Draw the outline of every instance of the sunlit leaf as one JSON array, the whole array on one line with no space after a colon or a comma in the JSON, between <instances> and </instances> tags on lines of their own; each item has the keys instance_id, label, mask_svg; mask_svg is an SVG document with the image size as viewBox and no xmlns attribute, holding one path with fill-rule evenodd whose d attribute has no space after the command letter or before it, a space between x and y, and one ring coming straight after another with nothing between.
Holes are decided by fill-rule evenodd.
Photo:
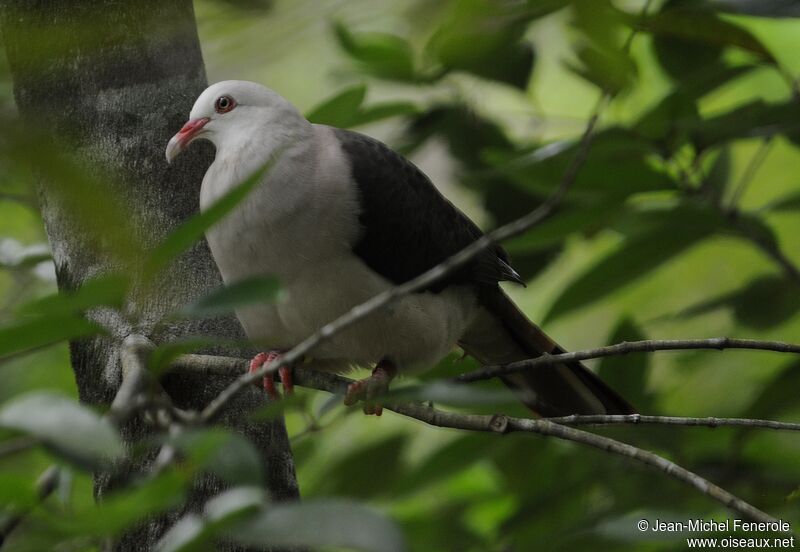
<instances>
[{"instance_id":1,"label":"sunlit leaf","mask_svg":"<svg viewBox=\"0 0 800 552\"><path fill-rule=\"evenodd\" d=\"M699 209L678 209L663 213L666 224L658 224L659 218L649 214L651 229L644 229L628 238L619 247L590 267L572 283L565 290L555 301L545 317L545 321L550 321L582 307L590 305L640 278L681 253L716 229L722 220L712 212Z\"/></svg>"},{"instance_id":2,"label":"sunlit leaf","mask_svg":"<svg viewBox=\"0 0 800 552\"><path fill-rule=\"evenodd\" d=\"M24 432L38 437L57 453L85 465L96 466L120 456L123 451L120 439L116 431L109 422L75 401L59 395L43 392L33 392L14 399L0 408L0 426Z\"/></svg>"},{"instance_id":3,"label":"sunlit leaf","mask_svg":"<svg viewBox=\"0 0 800 552\"><path fill-rule=\"evenodd\" d=\"M396 525L371 509L345 500L318 500L299 503L278 505L267 508L253 519L236 526L227 533L228 538L244 544L254 546L319 547L339 547L366 552L401 552L406 550L405 539Z\"/></svg>"}]
</instances>

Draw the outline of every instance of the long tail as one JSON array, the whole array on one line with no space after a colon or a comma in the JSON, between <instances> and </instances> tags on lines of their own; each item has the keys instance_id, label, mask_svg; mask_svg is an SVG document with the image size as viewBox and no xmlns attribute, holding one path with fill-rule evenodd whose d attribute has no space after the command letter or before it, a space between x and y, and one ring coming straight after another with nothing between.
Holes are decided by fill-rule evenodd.
<instances>
[{"instance_id":1,"label":"long tail","mask_svg":"<svg viewBox=\"0 0 800 552\"><path fill-rule=\"evenodd\" d=\"M538 367L503 377L503 381L518 394L524 404L540 415L548 417L575 414L631 414L637 412L631 405L582 364L578 361ZM459 342L467 352L486 365L506 364L538 356L544 353L556 354L565 352L524 315L505 293L497 287L483 290L480 300L483 307L478 317Z\"/></svg>"}]
</instances>

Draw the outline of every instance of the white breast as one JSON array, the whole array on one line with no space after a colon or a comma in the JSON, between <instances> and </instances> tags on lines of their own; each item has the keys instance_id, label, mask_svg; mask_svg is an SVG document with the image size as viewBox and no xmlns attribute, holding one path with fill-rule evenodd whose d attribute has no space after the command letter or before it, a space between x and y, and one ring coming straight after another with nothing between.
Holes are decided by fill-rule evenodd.
<instances>
[{"instance_id":1,"label":"white breast","mask_svg":"<svg viewBox=\"0 0 800 552\"><path fill-rule=\"evenodd\" d=\"M260 275L276 275L283 289L278 300L271 305L253 305L236 312L249 338L266 348L288 349L353 307L388 288L390 283L367 267L351 250L359 235L357 189L351 180L349 167L337 141L328 127L314 127L315 138L284 154L259 187L229 215L207 233L210 248L226 283ZM401 369L427 368L448 352L473 317L475 295L465 288L453 287L441 293L413 294L376 313L323 343L313 354L316 358L367 365L389 356ZM223 188L215 180L231 173L225 170L226 159L217 159L204 180L201 203L210 204L215 198L210 190Z\"/></svg>"}]
</instances>

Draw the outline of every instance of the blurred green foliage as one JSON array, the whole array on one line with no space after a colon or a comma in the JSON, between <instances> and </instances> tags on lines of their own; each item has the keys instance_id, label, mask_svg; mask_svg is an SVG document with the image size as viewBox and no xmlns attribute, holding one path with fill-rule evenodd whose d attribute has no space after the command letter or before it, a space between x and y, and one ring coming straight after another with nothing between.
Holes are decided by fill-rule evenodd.
<instances>
[{"instance_id":1,"label":"blurred green foliage","mask_svg":"<svg viewBox=\"0 0 800 552\"><path fill-rule=\"evenodd\" d=\"M507 244L529 287L508 289L521 306L569 350L625 340L729 335L800 342L800 241L800 186L794 168L800 162L799 15L796 2L777 0L674 0L646 2L633 0L349 0L345 2L306 0L197 0L196 11L210 81L234 78L262 81L296 103L316 122L356 128L381 138L411 156L458 205L488 228L534 209L557 185L600 93L612 94L589 156L565 202L543 225ZM0 526L19 513L30 513L3 550L98 549L103 539L183 502L194 474L209 471L233 486L198 515L188 515L164 537L163 550L202 550L210 538L375 550L410 550L497 551L524 550L684 550L682 535L649 536L636 530L637 519L728 518L717 504L659 474L630 468L620 458L525 434L499 437L433 429L388 413L379 419L363 417L320 394L303 390L285 409L305 504L285 507L265 506L256 452L243 438L220 429L199 430L168 441L181 452L181 462L94 503L88 469L119 453L119 441L98 407L82 407L63 397L77 397L64 340L97 331L82 315L88 308L121 305L129 283L109 276L64 296L57 294L36 204L30 162L46 158L45 168L78 198L96 195L93 178L63 159L29 146L32 135L16 126L9 71L0 56L0 339ZM602 359L599 373L647 414L798 418L799 364L790 357L770 353L694 351ZM776 516L799 524L800 442L794 434L670 427L617 427L601 431L672 458ZM136 231L116 227L113 205L89 211L73 206L86 232L137 263ZM409 390L473 411L503 410L524 415L517 406L472 404L474 395L456 397L429 382L476 366L449 358ZM189 306L181 315L219 313L249 300L267 300L277 292L273 281L252 281ZM149 268L155 271L196 240L214 217L193 218L150 256ZM52 462L58 463L57 492L39 504L34 480ZM154 369L193 344L160 349ZM145 455L159 443L144 443L128 453ZM633 30L639 32L627 53L623 46Z\"/></svg>"}]
</instances>

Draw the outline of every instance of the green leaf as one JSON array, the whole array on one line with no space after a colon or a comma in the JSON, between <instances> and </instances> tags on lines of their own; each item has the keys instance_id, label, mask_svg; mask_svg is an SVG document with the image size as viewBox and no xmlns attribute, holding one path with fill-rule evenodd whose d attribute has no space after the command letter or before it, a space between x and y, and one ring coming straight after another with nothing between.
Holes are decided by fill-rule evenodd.
<instances>
[{"instance_id":1,"label":"green leaf","mask_svg":"<svg viewBox=\"0 0 800 552\"><path fill-rule=\"evenodd\" d=\"M729 147L723 147L713 162L709 171L702 184L701 189L710 199L714 204L718 204L724 196L730 176L731 168L731 153Z\"/></svg>"},{"instance_id":2,"label":"green leaf","mask_svg":"<svg viewBox=\"0 0 800 552\"><path fill-rule=\"evenodd\" d=\"M347 88L328 99L310 111L306 116L309 121L313 123L330 125L336 127L345 127L349 126L351 121L355 119L366 96L366 85L362 84L358 84L349 88Z\"/></svg>"},{"instance_id":3,"label":"green leaf","mask_svg":"<svg viewBox=\"0 0 800 552\"><path fill-rule=\"evenodd\" d=\"M79 315L67 315L39 316L35 318L14 323L0 329L0 358L18 354L48 345L64 341L98 334L104 332L101 327Z\"/></svg>"},{"instance_id":4,"label":"green leaf","mask_svg":"<svg viewBox=\"0 0 800 552\"><path fill-rule=\"evenodd\" d=\"M398 101L399 102L385 102L373 105L363 108L351 122L349 126L354 127L364 125L385 119L398 116L413 115L419 112L418 108L414 103Z\"/></svg>"},{"instance_id":5,"label":"green leaf","mask_svg":"<svg viewBox=\"0 0 800 552\"><path fill-rule=\"evenodd\" d=\"M699 126L700 116L696 103L699 99L723 85L752 71L757 65L744 65L733 67L719 67L715 65L711 68L705 68L702 74L694 76L690 79L679 81L673 90L642 115L634 127L635 132L661 144L670 152L674 152L683 144L689 140L689 129Z\"/></svg>"},{"instance_id":6,"label":"green leaf","mask_svg":"<svg viewBox=\"0 0 800 552\"><path fill-rule=\"evenodd\" d=\"M619 201L625 197L637 193L675 188L675 184L667 173L649 159L656 153L655 147L624 129L613 128L601 132L596 136L587 158L569 192L571 199L579 201ZM496 171L510 178L522 189L541 197L549 196L558 184L577 151L577 143L558 142L523 152L514 152L491 150L484 152L484 159L492 165Z\"/></svg>"},{"instance_id":7,"label":"green leaf","mask_svg":"<svg viewBox=\"0 0 800 552\"><path fill-rule=\"evenodd\" d=\"M458 0L450 3L440 25L431 37L425 49L427 56L441 64L445 71L456 70L466 71L481 77L508 83L519 88L526 89L534 60L533 48L523 41L525 31L532 20L564 7L568 2L563 0L549 0L534 2L507 2L491 0Z\"/></svg>"},{"instance_id":8,"label":"green leaf","mask_svg":"<svg viewBox=\"0 0 800 552\"><path fill-rule=\"evenodd\" d=\"M89 309L102 306L116 307L122 305L128 288L128 280L118 275L107 275L88 281L74 292L59 292L25 304L18 311L18 318L7 326L0 328L0 358L20 353L62 341L103 333L103 328L84 317L83 312Z\"/></svg>"},{"instance_id":9,"label":"green leaf","mask_svg":"<svg viewBox=\"0 0 800 552\"><path fill-rule=\"evenodd\" d=\"M55 316L78 314L86 310L100 306L117 307L122 306L128 290L129 280L120 274L108 274L87 281L74 291L62 291L28 303L19 308L18 314L23 315L33 314Z\"/></svg>"},{"instance_id":10,"label":"green leaf","mask_svg":"<svg viewBox=\"0 0 800 552\"><path fill-rule=\"evenodd\" d=\"M705 0L704 4L706 4L709 8L736 14L767 17L778 18L793 18L800 17L800 4L795 0Z\"/></svg>"},{"instance_id":11,"label":"green leaf","mask_svg":"<svg viewBox=\"0 0 800 552\"><path fill-rule=\"evenodd\" d=\"M781 275L765 275L753 279L740 289L714 297L691 306L681 311L678 316L682 318L697 316L723 308L731 308L738 323L745 327L757 330L764 330L777 327L794 317L800 310L800 296L796 283L787 279Z\"/></svg>"},{"instance_id":12,"label":"green leaf","mask_svg":"<svg viewBox=\"0 0 800 552\"><path fill-rule=\"evenodd\" d=\"M258 185L279 159L280 153L267 162L263 167L257 170L242 182L226 193L206 210L195 215L175 229L149 256L144 262L144 274L150 277L154 277L174 259L183 252L188 249L203 237L205 232L229 213Z\"/></svg>"},{"instance_id":13,"label":"green leaf","mask_svg":"<svg viewBox=\"0 0 800 552\"><path fill-rule=\"evenodd\" d=\"M570 236L578 233L589 234L605 227L618 216L623 207L617 201L612 202L585 204L566 204L555 214L536 226L533 230L503 243L503 246L512 256L529 252L543 250L561 243Z\"/></svg>"},{"instance_id":14,"label":"green leaf","mask_svg":"<svg viewBox=\"0 0 800 552\"><path fill-rule=\"evenodd\" d=\"M556 299L544 319L545 323L592 304L642 277L681 253L719 227L722 221L711 210L681 207L664 212L646 214L646 226L626 239L619 247L590 267Z\"/></svg>"},{"instance_id":15,"label":"green leaf","mask_svg":"<svg viewBox=\"0 0 800 552\"><path fill-rule=\"evenodd\" d=\"M377 77L386 79L412 82L417 80L414 66L412 50L406 41L397 36L383 33L351 33L344 24L339 22L334 25L335 36L343 49L352 57L359 62L364 71Z\"/></svg>"},{"instance_id":16,"label":"green leaf","mask_svg":"<svg viewBox=\"0 0 800 552\"><path fill-rule=\"evenodd\" d=\"M637 75L637 68L633 59L617 50L609 50L590 44L585 44L577 48L577 55L580 65L566 64L570 69L577 74L606 92L614 95L631 86L634 82Z\"/></svg>"},{"instance_id":17,"label":"green leaf","mask_svg":"<svg viewBox=\"0 0 800 552\"><path fill-rule=\"evenodd\" d=\"M121 456L123 451L119 436L108 420L102 418L87 408L63 396L44 392L33 392L21 396L3 405L0 411L0 426L19 431L39 437L56 453L80 464L95 467Z\"/></svg>"},{"instance_id":18,"label":"green leaf","mask_svg":"<svg viewBox=\"0 0 800 552\"><path fill-rule=\"evenodd\" d=\"M103 501L65 515L57 516L43 513L45 523L62 536L70 536L85 539L89 536L101 537L118 535L150 517L177 507L185 500L187 486L189 482L189 474L176 470L169 470L154 478L141 480L133 487L110 492L103 497Z\"/></svg>"},{"instance_id":19,"label":"green leaf","mask_svg":"<svg viewBox=\"0 0 800 552\"><path fill-rule=\"evenodd\" d=\"M341 500L319 500L299 503L270 506L252 520L237 525L227 533L228 538L246 545L274 547L340 547L366 552L402 552L406 550L405 540L397 525L371 509L352 502Z\"/></svg>"},{"instance_id":20,"label":"green leaf","mask_svg":"<svg viewBox=\"0 0 800 552\"><path fill-rule=\"evenodd\" d=\"M252 277L215 289L208 294L182 309L181 313L187 316L200 317L212 317L227 314L238 308L250 305L272 303L280 290L280 286L277 279L273 277Z\"/></svg>"},{"instance_id":21,"label":"green leaf","mask_svg":"<svg viewBox=\"0 0 800 552\"><path fill-rule=\"evenodd\" d=\"M730 111L689 124L687 130L696 148L701 150L734 140L755 137L766 137L784 133L790 139L796 139L800 134L800 104L793 99L783 103L768 104L759 99L740 106Z\"/></svg>"},{"instance_id":22,"label":"green leaf","mask_svg":"<svg viewBox=\"0 0 800 552\"><path fill-rule=\"evenodd\" d=\"M310 122L341 128L351 128L396 116L413 114L418 111L415 105L407 102L388 102L366 107L362 107L366 92L366 86L361 84L346 89L340 92L313 109L307 116Z\"/></svg>"},{"instance_id":23,"label":"green leaf","mask_svg":"<svg viewBox=\"0 0 800 552\"><path fill-rule=\"evenodd\" d=\"M638 73L635 62L623 47L625 13L618 10L607 0L585 0L573 2L571 27L580 33L578 44L575 49L578 63L567 62L567 67L579 75L608 93L616 94L632 85Z\"/></svg>"},{"instance_id":24,"label":"green leaf","mask_svg":"<svg viewBox=\"0 0 800 552\"><path fill-rule=\"evenodd\" d=\"M786 212L794 211L800 209L800 192L796 192L787 195L780 199L767 205L764 209L767 211Z\"/></svg>"},{"instance_id":25,"label":"green leaf","mask_svg":"<svg viewBox=\"0 0 800 552\"><path fill-rule=\"evenodd\" d=\"M744 28L728 21L720 19L711 12L699 9L692 9L692 4L688 3L686 8L682 5L673 9L666 9L657 14L641 19L636 20L635 25L641 30L657 35L662 35L713 46L726 47L735 47L750 52L767 62L774 63L775 59L769 51L754 35Z\"/></svg>"}]
</instances>

